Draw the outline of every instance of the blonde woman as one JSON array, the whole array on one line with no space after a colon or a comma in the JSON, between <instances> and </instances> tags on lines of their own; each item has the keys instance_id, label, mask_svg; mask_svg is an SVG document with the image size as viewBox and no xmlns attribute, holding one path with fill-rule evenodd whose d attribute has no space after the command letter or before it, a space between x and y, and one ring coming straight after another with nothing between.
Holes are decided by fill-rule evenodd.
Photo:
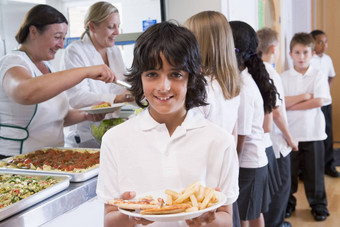
<instances>
[{"instance_id":1,"label":"blonde woman","mask_svg":"<svg viewBox=\"0 0 340 227\"><path fill-rule=\"evenodd\" d=\"M213 11L203 11L189 18L184 24L187 27L194 33L198 41L202 57L202 61L207 81L208 81L207 92L207 100L209 106L199 107L199 110L204 113L205 117L211 121L217 124L236 137L236 126L239 103L239 98L238 96L240 92L241 80L238 69L232 33L229 23L223 14Z\"/></svg>"},{"instance_id":2,"label":"blonde woman","mask_svg":"<svg viewBox=\"0 0 340 227\"><path fill-rule=\"evenodd\" d=\"M115 45L115 39L119 33L120 20L120 16L117 8L108 2L97 2L90 7L86 15L84 23L85 30L80 40L73 42L66 50L62 60L62 69L68 69L94 65L105 64L110 67L117 77L117 79L123 80L126 69L119 49ZM83 82L68 90L67 93L70 103L73 108L80 108L103 102L115 103L132 101L134 100L131 94L123 88L113 84L106 84L99 81L95 82L88 80L84 80ZM90 123L86 122L72 126L66 140L71 146L78 147L99 147L90 132Z\"/></svg>"}]
</instances>

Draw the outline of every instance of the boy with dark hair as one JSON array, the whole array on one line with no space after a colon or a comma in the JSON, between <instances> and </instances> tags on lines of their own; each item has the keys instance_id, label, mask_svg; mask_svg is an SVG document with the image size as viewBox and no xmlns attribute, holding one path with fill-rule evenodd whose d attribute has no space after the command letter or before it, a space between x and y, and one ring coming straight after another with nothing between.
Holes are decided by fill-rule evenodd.
<instances>
[{"instance_id":1,"label":"boy with dark hair","mask_svg":"<svg viewBox=\"0 0 340 227\"><path fill-rule=\"evenodd\" d=\"M335 72L334 68L333 63L330 57L325 53L328 47L328 43L326 34L320 30L313 30L311 33L314 39L315 49L316 53L311 60L311 65L321 71L328 81L328 86L330 87L333 81L335 76ZM326 122L326 129L327 139L324 140L325 150L325 174L326 174L332 177L340 177L340 173L336 169L333 150L333 139L332 116L332 106L331 101L325 104L321 109L324 114Z\"/></svg>"},{"instance_id":2,"label":"boy with dark hair","mask_svg":"<svg viewBox=\"0 0 340 227\"><path fill-rule=\"evenodd\" d=\"M292 39L290 45L290 55L294 63L294 67L282 74L282 81L285 94L285 102L287 111L288 123L290 131L293 137L299 141L298 152L291 152L291 171L292 183L289 201L287 207L287 214L295 210L296 202L296 198L292 195L297 191L298 183L298 171L301 165L306 196L310 206L312 208L311 212L316 221L322 221L326 219L329 214L327 207L327 201L324 180L324 146L323 141L327 136L325 132L325 119L321 109L325 102L329 102L330 98L329 90L327 87L327 81L321 72L310 65L311 59L314 53L314 41L311 35L307 33L296 33Z\"/></svg>"}]
</instances>

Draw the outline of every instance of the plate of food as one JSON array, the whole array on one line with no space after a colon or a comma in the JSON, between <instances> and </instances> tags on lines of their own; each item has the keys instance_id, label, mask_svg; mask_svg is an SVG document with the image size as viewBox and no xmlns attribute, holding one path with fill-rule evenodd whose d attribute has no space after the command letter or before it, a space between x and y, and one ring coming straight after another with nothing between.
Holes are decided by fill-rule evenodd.
<instances>
[{"instance_id":1,"label":"plate of food","mask_svg":"<svg viewBox=\"0 0 340 227\"><path fill-rule=\"evenodd\" d=\"M170 189L154 191L153 192L143 193L136 196L137 200L128 200L114 199L107 202L107 203L118 207L119 211L124 214L129 216L143 218L151 221L164 222L170 222L181 221L194 218L199 216L206 212L214 210L225 204L226 200L226 197L223 193L219 192L212 188L202 186L199 182L195 182L183 190L170 190Z\"/></svg>"},{"instance_id":2,"label":"plate of food","mask_svg":"<svg viewBox=\"0 0 340 227\"><path fill-rule=\"evenodd\" d=\"M116 103L112 104L108 102L107 102L100 104L83 108L79 109L88 113L93 114L99 114L110 113L114 112L118 110L123 106L126 104L122 103Z\"/></svg>"}]
</instances>

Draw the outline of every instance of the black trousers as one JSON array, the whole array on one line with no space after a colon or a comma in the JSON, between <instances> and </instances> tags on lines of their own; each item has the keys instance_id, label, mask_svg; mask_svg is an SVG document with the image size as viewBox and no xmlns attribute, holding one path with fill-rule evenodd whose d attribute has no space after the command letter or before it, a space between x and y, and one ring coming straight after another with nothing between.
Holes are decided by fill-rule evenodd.
<instances>
[{"instance_id":1,"label":"black trousers","mask_svg":"<svg viewBox=\"0 0 340 227\"><path fill-rule=\"evenodd\" d=\"M325 117L326 127L326 131L327 137L324 141L325 151L325 169L334 168L335 168L334 156L333 149L333 137L332 118L332 105L330 104L331 105L323 106L321 109Z\"/></svg>"},{"instance_id":2,"label":"black trousers","mask_svg":"<svg viewBox=\"0 0 340 227\"><path fill-rule=\"evenodd\" d=\"M291 186L291 159L290 154L285 157L281 155L277 161L281 177L282 184L278 191L272 196L271 201L268 212L264 212L265 227L281 227L284 221L286 208L290 194Z\"/></svg>"},{"instance_id":3,"label":"black trousers","mask_svg":"<svg viewBox=\"0 0 340 227\"><path fill-rule=\"evenodd\" d=\"M299 142L299 151L295 152L291 152L291 188L289 200L287 205L295 207L296 205L296 198L292 195L297 192L298 186L298 171L300 166L302 167L303 181L305 189L306 196L309 204L312 209L327 209L327 201L324 180L324 145L323 141L312 141L310 142Z\"/></svg>"}]
</instances>

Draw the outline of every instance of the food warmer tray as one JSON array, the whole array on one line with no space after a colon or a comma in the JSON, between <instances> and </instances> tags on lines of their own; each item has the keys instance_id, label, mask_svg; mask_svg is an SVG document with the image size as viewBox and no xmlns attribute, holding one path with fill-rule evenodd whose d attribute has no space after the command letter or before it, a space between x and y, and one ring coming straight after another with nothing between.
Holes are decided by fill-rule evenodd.
<instances>
[{"instance_id":1,"label":"food warmer tray","mask_svg":"<svg viewBox=\"0 0 340 227\"><path fill-rule=\"evenodd\" d=\"M98 175L99 171L99 166L80 173L65 172L61 171L57 171L49 170L51 171L43 170L23 169L16 168L8 166L4 166L6 167L0 167L0 171L6 171L18 173L25 173L34 174L39 173L43 174L56 175L66 175L71 177L69 182L82 182L87 180ZM54 149L65 150L86 151L85 150L97 151L95 150L99 151L99 149L89 148L73 148L59 147L55 148L54 146ZM14 157L12 157L4 159L6 161L10 160ZM50 149L48 148L44 148L41 150Z\"/></svg>"},{"instance_id":2,"label":"food warmer tray","mask_svg":"<svg viewBox=\"0 0 340 227\"><path fill-rule=\"evenodd\" d=\"M21 211L46 199L51 196L56 194L64 190L69 187L70 181L70 176L62 175L54 175L35 173L34 174L28 173L22 173L24 172L19 173L15 171L6 171L0 170L0 175L9 174L13 174L27 176L38 177L39 179L49 177L49 176L58 181L60 181L58 183L47 188L26 198L19 201L4 208L0 209L0 221Z\"/></svg>"}]
</instances>

